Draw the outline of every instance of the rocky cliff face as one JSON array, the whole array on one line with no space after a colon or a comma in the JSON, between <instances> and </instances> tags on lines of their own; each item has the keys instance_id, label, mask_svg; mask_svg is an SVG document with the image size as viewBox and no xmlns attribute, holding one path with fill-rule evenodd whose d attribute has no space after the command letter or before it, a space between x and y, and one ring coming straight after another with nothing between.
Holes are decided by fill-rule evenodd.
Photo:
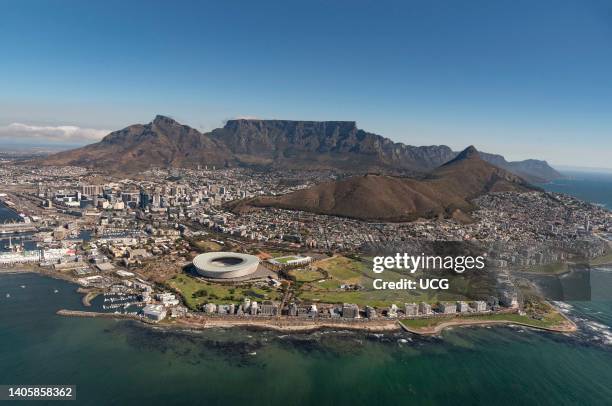
<instances>
[{"instance_id":1,"label":"rocky cliff face","mask_svg":"<svg viewBox=\"0 0 612 406\"><path fill-rule=\"evenodd\" d=\"M370 170L405 170L417 172L427 171L452 158L453 154L452 150L446 146L416 147L394 142L379 135L360 130L353 121L328 121L324 122L276 120L230 120L223 128L212 131L209 135L214 139L225 144L235 153L249 160L254 157L268 161L272 166L301 168L313 165L320 167L330 166L343 169Z\"/></svg>"},{"instance_id":2,"label":"rocky cliff face","mask_svg":"<svg viewBox=\"0 0 612 406\"><path fill-rule=\"evenodd\" d=\"M99 142L80 148L52 155L41 162L45 164L60 165L73 165L102 168L110 171L123 172L134 172L153 167L194 167L203 162L215 165L224 165L234 158L232 154L223 144L217 143L191 127L182 125L172 119L162 116L157 116L153 121L145 125L139 124L129 126L121 130L110 133Z\"/></svg>"},{"instance_id":3,"label":"rocky cliff face","mask_svg":"<svg viewBox=\"0 0 612 406\"><path fill-rule=\"evenodd\" d=\"M551 181L557 179L561 179L563 176L549 165L546 161L541 160L529 159L521 161L516 161L508 162L502 155L483 153L481 151L480 156L486 161L496 166L507 170L520 176L533 183L542 183Z\"/></svg>"},{"instance_id":4,"label":"rocky cliff face","mask_svg":"<svg viewBox=\"0 0 612 406\"><path fill-rule=\"evenodd\" d=\"M427 172L454 158L457 154L446 145L438 145L417 147L394 142L387 138L358 129L354 121L324 121L258 120L229 120L224 127L204 134L165 116L158 116L148 124L135 124L110 134L99 142L85 147L53 155L43 160L42 164L96 166L124 172L137 171L152 167L194 167L198 165L235 166L252 166L279 169L334 169L350 172L378 172L392 174L415 174ZM499 155L483 154L483 159L514 173L534 179L549 180L559 175L543 161L508 162Z\"/></svg>"}]
</instances>

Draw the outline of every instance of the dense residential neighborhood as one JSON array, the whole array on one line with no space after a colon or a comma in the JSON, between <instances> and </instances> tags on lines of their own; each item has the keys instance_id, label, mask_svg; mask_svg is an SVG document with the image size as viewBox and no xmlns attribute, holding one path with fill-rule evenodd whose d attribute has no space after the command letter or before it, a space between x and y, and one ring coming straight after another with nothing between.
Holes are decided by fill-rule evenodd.
<instances>
[{"instance_id":1,"label":"dense residential neighborhood","mask_svg":"<svg viewBox=\"0 0 612 406\"><path fill-rule=\"evenodd\" d=\"M428 317L458 313L479 313L521 308L522 298L513 281L512 270L578 260L583 261L608 254L612 215L606 209L563 195L538 191L489 193L474 199L473 222L464 222L451 218L422 218L412 222L383 223L273 208L257 208L237 213L229 203L258 196L280 195L306 188L318 182L345 177L342 173L325 171L265 172L239 168L220 168L203 166L198 169L151 169L138 176L121 178L78 167L37 167L9 160L0 167L0 180L5 186L1 199L10 214L0 227L10 241L0 259L1 266L34 266L72 278L85 289L105 295L105 309L158 321L167 317L184 318L199 312L211 317L296 317L300 318L359 319ZM465 244L478 247L487 258L487 265L496 276L488 295L470 297L452 296L419 302L408 296L392 300L364 299L368 290L367 257L374 252L420 250L427 241ZM250 277L229 281L231 292L247 283L252 293L214 295L215 285L226 293L228 281L208 280L193 273L191 262L197 252L232 251L257 254L262 270ZM356 258L344 265L366 270L365 277L340 279L322 265L326 261L341 261L347 256ZM339 281L326 290L316 286L333 280ZM358 303L345 303L346 292L350 294ZM211 288L188 289L190 283ZM315 274L311 282L304 276Z\"/></svg>"}]
</instances>

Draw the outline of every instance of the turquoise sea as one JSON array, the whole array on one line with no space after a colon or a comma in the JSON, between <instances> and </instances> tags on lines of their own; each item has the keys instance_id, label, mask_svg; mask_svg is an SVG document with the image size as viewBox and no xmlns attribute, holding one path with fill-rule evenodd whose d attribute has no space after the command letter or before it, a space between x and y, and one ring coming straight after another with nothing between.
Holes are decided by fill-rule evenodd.
<instances>
[{"instance_id":1,"label":"turquoise sea","mask_svg":"<svg viewBox=\"0 0 612 406\"><path fill-rule=\"evenodd\" d=\"M82 309L81 298L74 285L32 274L0 275L0 384L71 384L77 386L77 404L96 405L148 404L155 405L437 405L461 404L478 405L601 405L612 404L612 300L569 302L568 313L579 323L580 331L573 335L547 333L516 327L463 327L445 331L441 337L423 338L404 333L378 335L333 331L293 335L250 330L167 331L128 321L70 318L54 315L59 308ZM612 291L612 269L591 270L599 289ZM598 203L612 204L612 200L594 199Z\"/></svg>"},{"instance_id":2,"label":"turquoise sea","mask_svg":"<svg viewBox=\"0 0 612 406\"><path fill-rule=\"evenodd\" d=\"M136 404L175 405L228 405L241 404L264 405L316 405L477 404L604 405L612 401L612 304L588 302L574 304L573 314L581 319L581 332L575 337L511 327L479 328L458 328L444 333L441 338L420 338L404 333L380 335L343 332L325 332L297 335L241 330L214 330L202 332L177 332L154 329L134 322L103 319L66 318L53 314L59 308L81 309L80 297L68 283L31 274L0 276L0 382L7 384L77 384L77 404L93 405Z\"/></svg>"}]
</instances>

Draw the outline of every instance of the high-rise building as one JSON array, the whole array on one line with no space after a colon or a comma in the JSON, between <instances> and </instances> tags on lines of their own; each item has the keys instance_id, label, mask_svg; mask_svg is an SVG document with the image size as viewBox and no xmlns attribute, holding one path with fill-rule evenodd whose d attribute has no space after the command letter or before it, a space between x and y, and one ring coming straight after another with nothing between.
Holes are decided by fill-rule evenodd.
<instances>
[{"instance_id":1,"label":"high-rise building","mask_svg":"<svg viewBox=\"0 0 612 406\"><path fill-rule=\"evenodd\" d=\"M469 311L469 307L467 303L463 301L457 301L456 305L456 309L457 311L462 313L467 312Z\"/></svg>"},{"instance_id":2,"label":"high-rise building","mask_svg":"<svg viewBox=\"0 0 612 406\"><path fill-rule=\"evenodd\" d=\"M297 316L298 312L298 307L295 303L291 303L289 306L289 308L288 312L290 316Z\"/></svg>"},{"instance_id":3,"label":"high-rise building","mask_svg":"<svg viewBox=\"0 0 612 406\"><path fill-rule=\"evenodd\" d=\"M250 305L250 314L253 315L257 315L258 313L258 304L256 301L252 301Z\"/></svg>"},{"instance_id":4,"label":"high-rise building","mask_svg":"<svg viewBox=\"0 0 612 406\"><path fill-rule=\"evenodd\" d=\"M359 309L357 305L356 304L352 304L344 303L342 307L342 317L345 318L359 318Z\"/></svg>"},{"instance_id":5,"label":"high-rise building","mask_svg":"<svg viewBox=\"0 0 612 406\"><path fill-rule=\"evenodd\" d=\"M450 303L440 302L438 305L438 310L440 313L447 314L451 314L456 313L457 309L457 305L454 303Z\"/></svg>"},{"instance_id":6,"label":"high-rise building","mask_svg":"<svg viewBox=\"0 0 612 406\"><path fill-rule=\"evenodd\" d=\"M217 312L216 311L217 306L213 303L207 303L204 307L204 309L205 313L209 314Z\"/></svg>"},{"instance_id":7,"label":"high-rise building","mask_svg":"<svg viewBox=\"0 0 612 406\"><path fill-rule=\"evenodd\" d=\"M260 309L260 314L267 316L276 316L278 313L278 305L277 305L271 301L265 301L261 304Z\"/></svg>"},{"instance_id":8,"label":"high-rise building","mask_svg":"<svg viewBox=\"0 0 612 406\"><path fill-rule=\"evenodd\" d=\"M482 312L486 311L487 307L486 302L484 301L476 301L472 302L472 304L473 307L476 312Z\"/></svg>"},{"instance_id":9,"label":"high-rise building","mask_svg":"<svg viewBox=\"0 0 612 406\"><path fill-rule=\"evenodd\" d=\"M102 193L102 186L100 185L82 185L81 190L82 194L87 196L91 198L91 197L96 196Z\"/></svg>"},{"instance_id":10,"label":"high-rise building","mask_svg":"<svg viewBox=\"0 0 612 406\"><path fill-rule=\"evenodd\" d=\"M418 314L418 308L417 304L413 303L405 303L405 315L408 316L417 316Z\"/></svg>"},{"instance_id":11,"label":"high-rise building","mask_svg":"<svg viewBox=\"0 0 612 406\"><path fill-rule=\"evenodd\" d=\"M588 216L587 216L585 220L585 232L589 233L591 231L590 220Z\"/></svg>"},{"instance_id":12,"label":"high-rise building","mask_svg":"<svg viewBox=\"0 0 612 406\"><path fill-rule=\"evenodd\" d=\"M428 303L422 302L419 305L419 313L422 315L430 315L434 312L432 312L432 307Z\"/></svg>"},{"instance_id":13,"label":"high-rise building","mask_svg":"<svg viewBox=\"0 0 612 406\"><path fill-rule=\"evenodd\" d=\"M396 304L392 304L389 309L387 315L388 317L395 318L398 316L398 308Z\"/></svg>"},{"instance_id":14,"label":"high-rise building","mask_svg":"<svg viewBox=\"0 0 612 406\"><path fill-rule=\"evenodd\" d=\"M140 204L140 208L144 209L148 207L150 203L150 196L143 190L141 190L140 193L140 201L139 199Z\"/></svg>"}]
</instances>

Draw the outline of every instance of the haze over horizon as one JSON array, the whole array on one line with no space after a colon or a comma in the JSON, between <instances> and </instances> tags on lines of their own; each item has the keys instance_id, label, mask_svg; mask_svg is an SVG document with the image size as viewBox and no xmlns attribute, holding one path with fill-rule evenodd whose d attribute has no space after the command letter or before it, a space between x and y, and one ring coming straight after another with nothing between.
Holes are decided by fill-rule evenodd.
<instances>
[{"instance_id":1,"label":"haze over horizon","mask_svg":"<svg viewBox=\"0 0 612 406\"><path fill-rule=\"evenodd\" d=\"M107 133L135 123L146 123L160 113L205 132L222 125L227 118L247 117L306 120L355 120L361 128L410 145L445 144L458 151L472 144L480 150L504 155L508 160L543 159L554 165L610 168L612 85L612 6L601 1L479 2L386 2L384 7L366 2L309 2L304 4L235 2L228 4L181 1L171 8L160 2L107 2L97 5L68 0L61 3L26 1L4 3L0 39L3 52L0 103L0 146L19 145L77 146L97 141Z\"/></svg>"}]
</instances>

